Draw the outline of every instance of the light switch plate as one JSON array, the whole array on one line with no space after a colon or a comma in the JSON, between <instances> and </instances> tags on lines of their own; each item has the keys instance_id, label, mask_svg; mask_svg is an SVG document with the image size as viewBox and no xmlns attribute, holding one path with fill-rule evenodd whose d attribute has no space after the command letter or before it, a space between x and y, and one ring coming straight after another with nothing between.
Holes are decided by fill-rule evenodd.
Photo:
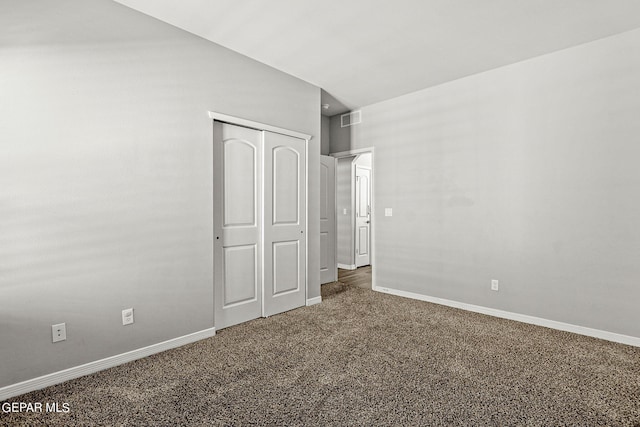
<instances>
[{"instance_id":1,"label":"light switch plate","mask_svg":"<svg viewBox=\"0 0 640 427\"><path fill-rule=\"evenodd\" d=\"M392 215L392 208L385 208L385 216L387 217L391 217Z\"/></svg>"},{"instance_id":2,"label":"light switch plate","mask_svg":"<svg viewBox=\"0 0 640 427\"><path fill-rule=\"evenodd\" d=\"M134 315L133 308L129 308L129 309L122 310L122 324L125 325L133 324L134 322Z\"/></svg>"}]
</instances>

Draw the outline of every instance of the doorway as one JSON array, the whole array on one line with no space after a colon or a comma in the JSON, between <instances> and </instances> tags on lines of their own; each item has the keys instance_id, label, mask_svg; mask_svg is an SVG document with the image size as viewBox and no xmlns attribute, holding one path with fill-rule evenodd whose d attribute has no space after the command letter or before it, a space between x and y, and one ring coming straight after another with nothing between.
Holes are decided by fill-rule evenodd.
<instances>
[{"instance_id":1,"label":"doorway","mask_svg":"<svg viewBox=\"0 0 640 427\"><path fill-rule=\"evenodd\" d=\"M375 280L375 252L374 248L375 234L374 175L374 152L372 148L330 154L336 158L336 196L337 260L339 281L348 280L357 277L358 286L364 286L372 290Z\"/></svg>"},{"instance_id":2,"label":"doorway","mask_svg":"<svg viewBox=\"0 0 640 427\"><path fill-rule=\"evenodd\" d=\"M338 269L338 281L346 285L358 287L364 289L372 290L372 266L368 265L352 270Z\"/></svg>"}]
</instances>

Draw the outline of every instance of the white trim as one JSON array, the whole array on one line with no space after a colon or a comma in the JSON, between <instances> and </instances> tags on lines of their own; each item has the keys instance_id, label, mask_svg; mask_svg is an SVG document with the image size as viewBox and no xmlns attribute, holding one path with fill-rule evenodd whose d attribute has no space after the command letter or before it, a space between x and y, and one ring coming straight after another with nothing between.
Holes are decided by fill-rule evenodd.
<instances>
[{"instance_id":1,"label":"white trim","mask_svg":"<svg viewBox=\"0 0 640 427\"><path fill-rule=\"evenodd\" d=\"M370 148L365 148L349 150L340 152L331 153L328 155L337 158L341 158L354 156L360 154L367 153L371 152L372 154L374 150L374 147L368 147ZM373 166L373 161L372 164Z\"/></svg>"},{"instance_id":2,"label":"white trim","mask_svg":"<svg viewBox=\"0 0 640 427\"><path fill-rule=\"evenodd\" d=\"M561 322L527 315L480 306L424 295L400 290L377 286L374 286L372 290L384 293L424 301L497 317L554 329L578 334L624 344L633 346L640 347L640 337L635 337Z\"/></svg>"},{"instance_id":3,"label":"white trim","mask_svg":"<svg viewBox=\"0 0 640 427\"><path fill-rule=\"evenodd\" d=\"M340 269L350 270L354 270L357 268L355 264L349 265L345 264L337 263L337 267Z\"/></svg>"},{"instance_id":4,"label":"white trim","mask_svg":"<svg viewBox=\"0 0 640 427\"><path fill-rule=\"evenodd\" d=\"M305 226L304 230L305 236L305 275L304 279L305 283L305 294L306 306L310 305L308 297L309 293L309 266L310 252L309 247L310 239L309 228L310 230L309 217L309 195L310 191L309 178L309 157L310 159L309 150L309 142L312 137L307 135L305 139L305 187ZM320 291L320 276L318 273L318 291ZM318 232L320 231L319 228L319 214L318 217ZM318 244L320 241L320 237L318 233ZM318 193L320 192L318 187Z\"/></svg>"},{"instance_id":5,"label":"white trim","mask_svg":"<svg viewBox=\"0 0 640 427\"><path fill-rule=\"evenodd\" d=\"M351 198L350 214L351 226L351 235L350 260L352 261L355 268L358 268L356 257L356 208L357 202L356 198L357 190L357 182L356 167L355 162L358 156L354 156L351 161L350 169L351 175ZM370 246L371 248L371 241Z\"/></svg>"},{"instance_id":6,"label":"white trim","mask_svg":"<svg viewBox=\"0 0 640 427\"><path fill-rule=\"evenodd\" d=\"M25 381L0 388L0 401L26 393L94 373L158 353L198 341L215 335L215 327L204 330L155 344L106 358L63 370Z\"/></svg>"},{"instance_id":7,"label":"white trim","mask_svg":"<svg viewBox=\"0 0 640 427\"><path fill-rule=\"evenodd\" d=\"M306 300L306 306L310 306L314 305L319 304L322 302L322 297L320 296L312 298Z\"/></svg>"},{"instance_id":8,"label":"white trim","mask_svg":"<svg viewBox=\"0 0 640 427\"><path fill-rule=\"evenodd\" d=\"M286 135L310 141L313 136L306 134L258 122L246 119L215 112L209 111L208 114L211 119L222 122L251 128L262 131L269 131L275 133Z\"/></svg>"}]
</instances>

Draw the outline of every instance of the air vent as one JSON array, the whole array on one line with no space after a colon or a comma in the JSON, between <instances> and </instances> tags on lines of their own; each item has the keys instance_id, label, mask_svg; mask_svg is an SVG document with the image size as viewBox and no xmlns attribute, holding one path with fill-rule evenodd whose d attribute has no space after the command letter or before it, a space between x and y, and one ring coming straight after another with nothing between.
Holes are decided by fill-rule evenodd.
<instances>
[{"instance_id":1,"label":"air vent","mask_svg":"<svg viewBox=\"0 0 640 427\"><path fill-rule=\"evenodd\" d=\"M361 123L361 111L355 111L353 112L352 112L341 115L341 127L346 127Z\"/></svg>"}]
</instances>

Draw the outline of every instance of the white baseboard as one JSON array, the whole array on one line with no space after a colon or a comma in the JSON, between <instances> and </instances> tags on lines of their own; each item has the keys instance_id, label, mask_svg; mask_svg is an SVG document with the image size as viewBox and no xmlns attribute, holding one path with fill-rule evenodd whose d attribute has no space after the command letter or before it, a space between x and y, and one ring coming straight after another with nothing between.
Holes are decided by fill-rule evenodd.
<instances>
[{"instance_id":1,"label":"white baseboard","mask_svg":"<svg viewBox=\"0 0 640 427\"><path fill-rule=\"evenodd\" d=\"M527 315L480 306L410 292L378 286L374 286L372 290L380 292L438 304L478 313L545 327L592 337L633 346L640 347L640 337L636 337L609 332L565 323Z\"/></svg>"},{"instance_id":2,"label":"white baseboard","mask_svg":"<svg viewBox=\"0 0 640 427\"><path fill-rule=\"evenodd\" d=\"M306 300L306 306L312 306L310 305L320 304L322 301L321 295L317 297L311 298Z\"/></svg>"},{"instance_id":3,"label":"white baseboard","mask_svg":"<svg viewBox=\"0 0 640 427\"><path fill-rule=\"evenodd\" d=\"M122 364L149 356L153 354L175 348L207 338L211 337L215 335L215 328L212 328L169 340L131 351L74 367L11 385L0 388L0 401L26 393L64 382L73 379L101 371Z\"/></svg>"},{"instance_id":4,"label":"white baseboard","mask_svg":"<svg viewBox=\"0 0 640 427\"><path fill-rule=\"evenodd\" d=\"M338 263L337 266L338 268L343 269L350 270L354 270L357 268L355 264L350 265Z\"/></svg>"}]
</instances>

